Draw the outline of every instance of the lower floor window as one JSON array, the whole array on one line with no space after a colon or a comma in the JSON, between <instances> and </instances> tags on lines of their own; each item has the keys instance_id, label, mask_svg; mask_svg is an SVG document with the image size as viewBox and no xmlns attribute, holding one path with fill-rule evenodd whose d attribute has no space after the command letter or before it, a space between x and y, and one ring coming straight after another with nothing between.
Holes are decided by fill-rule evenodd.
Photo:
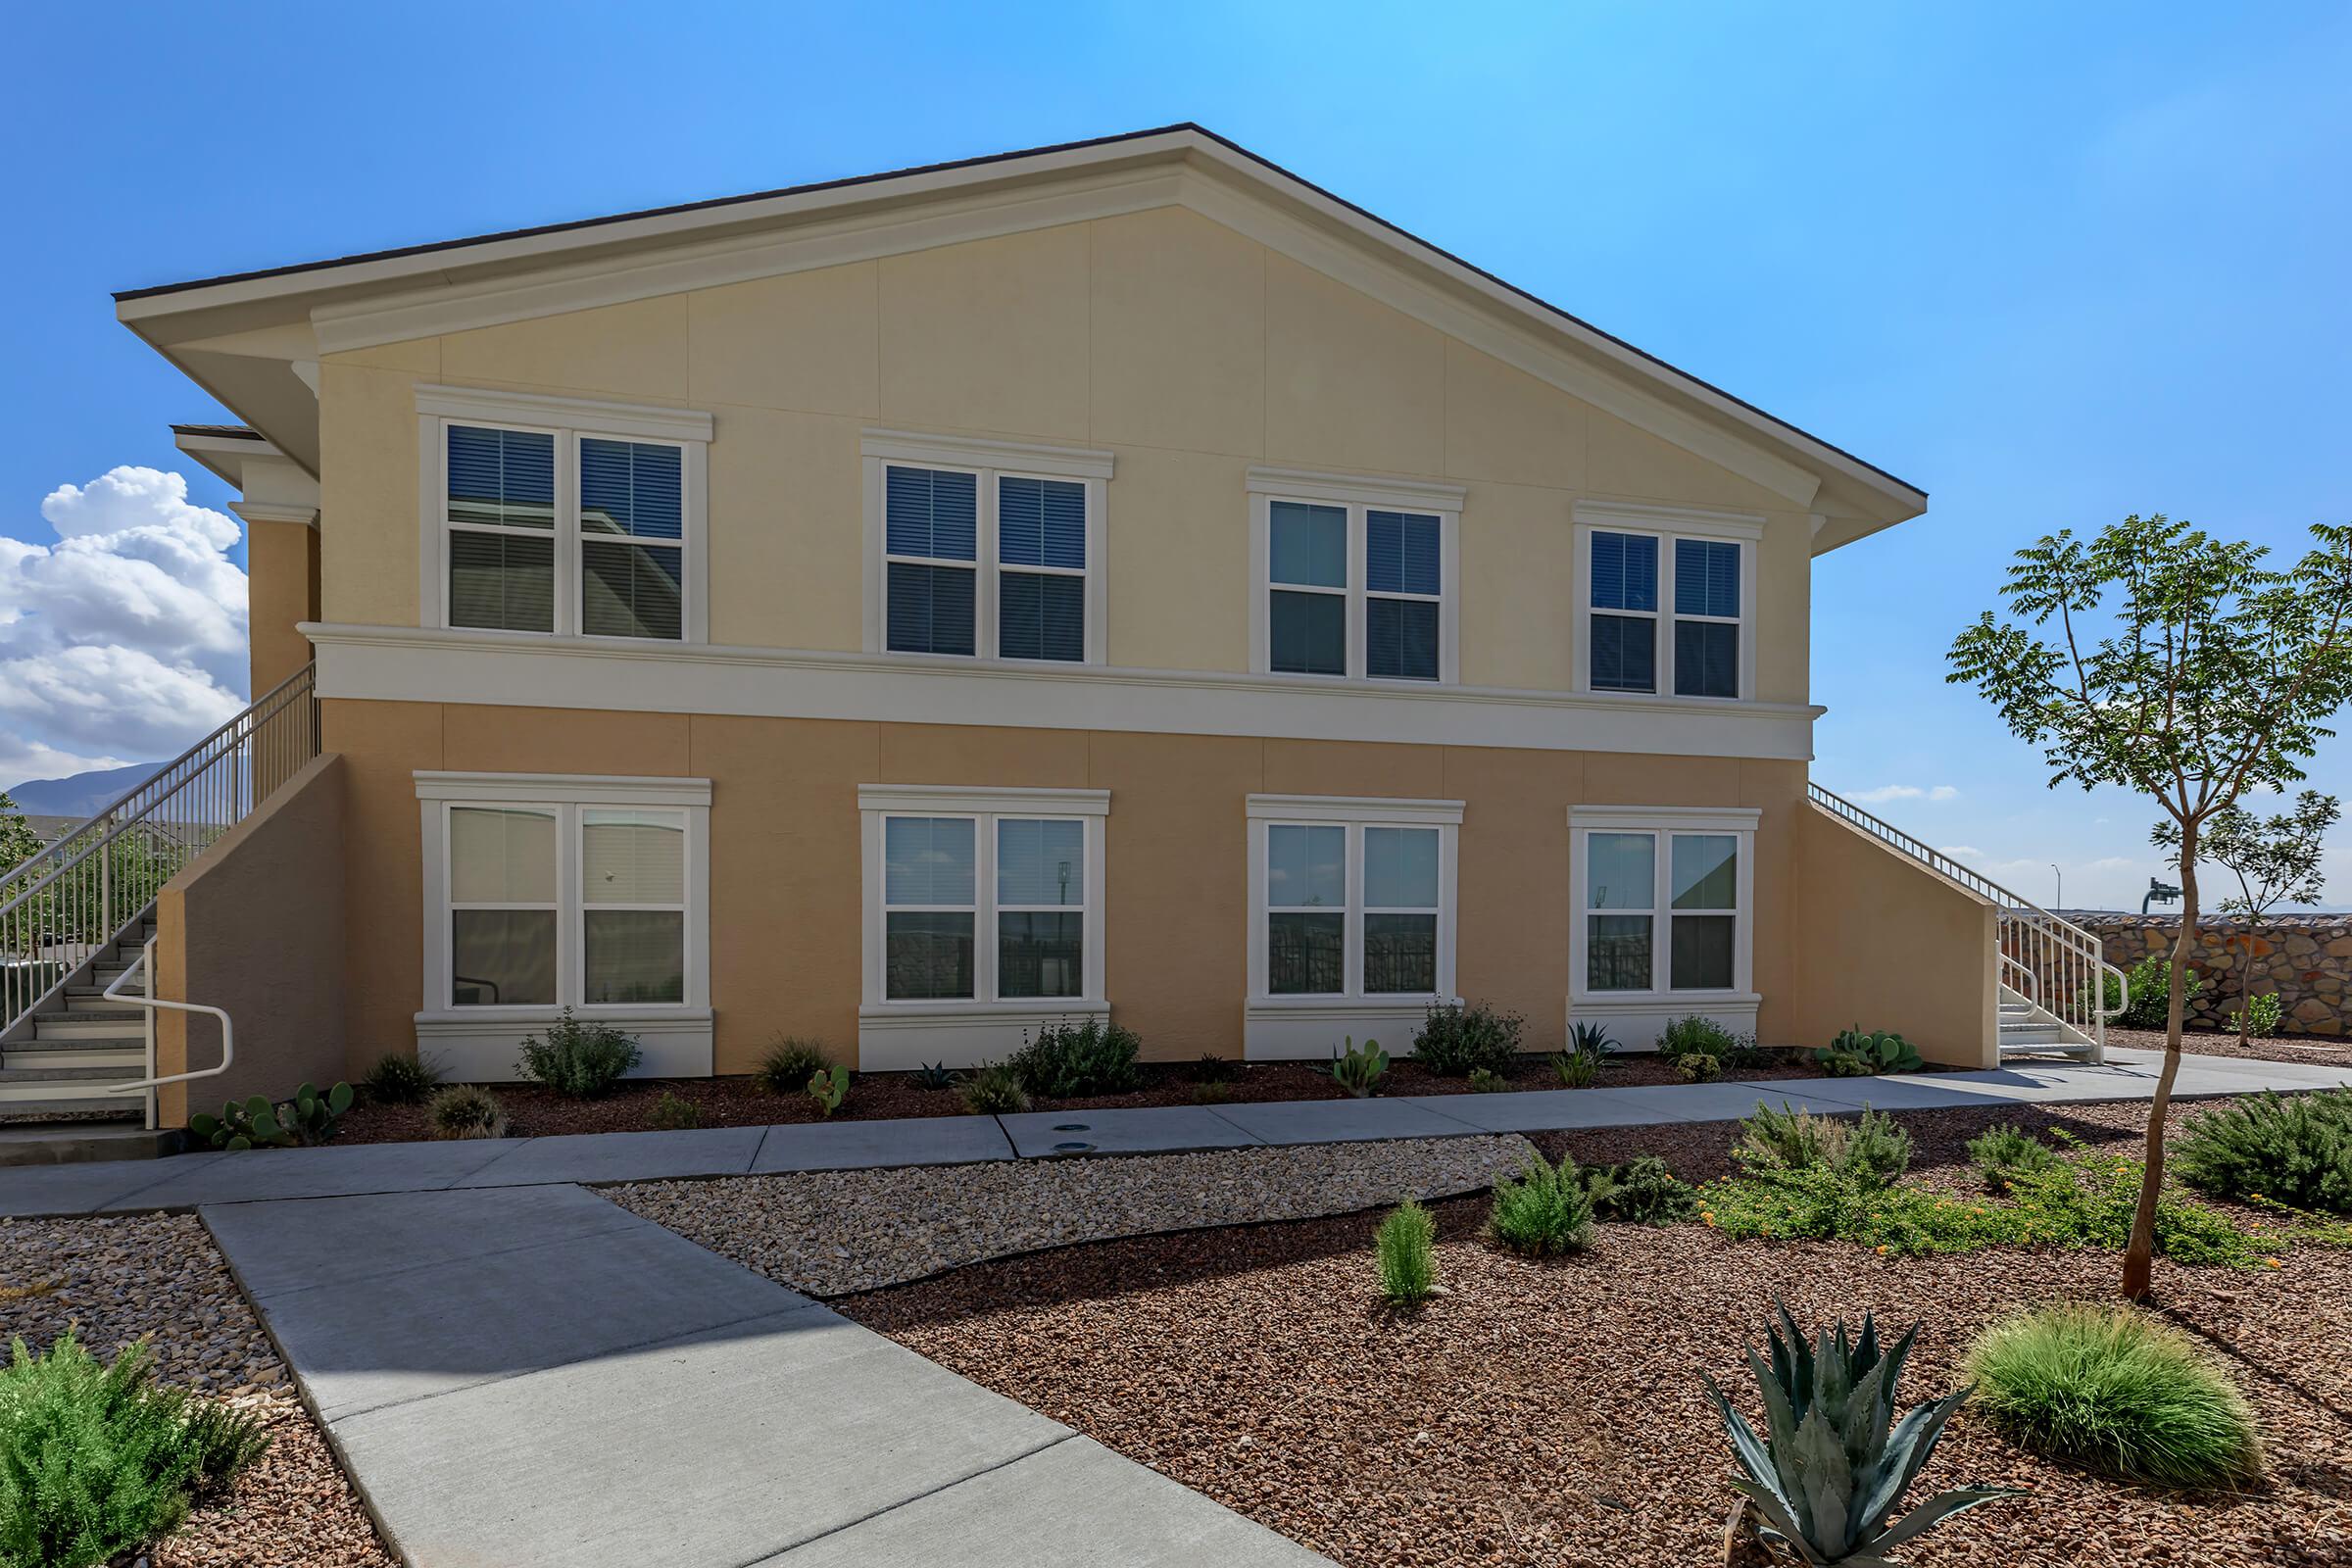
<instances>
[{"instance_id":1,"label":"lower floor window","mask_svg":"<svg viewBox=\"0 0 2352 1568\"><path fill-rule=\"evenodd\" d=\"M1690 813L1688 829L1643 823L1642 812L1598 808L1572 812L1581 891L1577 985L1587 994L1730 991L1744 989L1753 812Z\"/></svg>"},{"instance_id":2,"label":"lower floor window","mask_svg":"<svg viewBox=\"0 0 2352 1568\"><path fill-rule=\"evenodd\" d=\"M1376 821L1373 814L1422 803L1324 802L1262 796L1251 800L1257 986L1268 997L1433 997L1450 990L1452 823L1443 809L1424 820ZM1301 820L1320 806L1335 811L1338 821Z\"/></svg>"}]
</instances>

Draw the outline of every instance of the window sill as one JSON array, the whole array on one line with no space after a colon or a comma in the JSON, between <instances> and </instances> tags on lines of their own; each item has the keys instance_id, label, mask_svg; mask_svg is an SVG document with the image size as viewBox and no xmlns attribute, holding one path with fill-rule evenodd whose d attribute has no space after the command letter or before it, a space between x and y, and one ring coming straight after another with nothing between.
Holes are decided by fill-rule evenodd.
<instances>
[{"instance_id":1,"label":"window sill","mask_svg":"<svg viewBox=\"0 0 2352 1568\"><path fill-rule=\"evenodd\" d=\"M561 1005L505 1005L422 1010L415 1014L416 1041L419 1055L431 1055L452 1081L500 1082L515 1080L521 1039L555 1021L562 1013ZM637 1039L643 1058L628 1076L641 1078L707 1077L712 1073L712 1009L686 1004L576 1005L571 1012L577 1020L612 1024Z\"/></svg>"},{"instance_id":2,"label":"window sill","mask_svg":"<svg viewBox=\"0 0 2352 1568\"><path fill-rule=\"evenodd\" d=\"M1456 1000L1430 994L1362 997L1339 996L1273 996L1249 998L1245 1005L1245 1060L1329 1060L1351 1039L1359 1043L1381 1039L1391 1056L1406 1055L1430 1009Z\"/></svg>"},{"instance_id":3,"label":"window sill","mask_svg":"<svg viewBox=\"0 0 2352 1568\"><path fill-rule=\"evenodd\" d=\"M866 1004L858 1011L858 1062L860 1071L905 1070L933 1063L956 1067L976 1067L1008 1057L1041 1028L1054 1023L1107 1019L1111 1005L1103 1000L1057 999L959 1000Z\"/></svg>"}]
</instances>

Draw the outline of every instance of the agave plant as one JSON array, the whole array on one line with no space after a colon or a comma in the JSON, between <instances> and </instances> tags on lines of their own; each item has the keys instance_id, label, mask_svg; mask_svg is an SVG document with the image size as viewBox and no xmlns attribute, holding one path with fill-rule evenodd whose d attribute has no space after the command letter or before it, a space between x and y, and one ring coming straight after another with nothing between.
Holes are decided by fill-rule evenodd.
<instances>
[{"instance_id":1,"label":"agave plant","mask_svg":"<svg viewBox=\"0 0 2352 1568\"><path fill-rule=\"evenodd\" d=\"M1893 1419L1896 1385L1919 1325L1908 1330L1882 1355L1873 1318L1867 1313L1857 1338L1850 1340L1842 1319L1812 1346L1783 1304L1778 1306L1779 1326L1769 1328L1770 1363L1751 1349L1746 1356L1766 1412L1768 1435L1760 1438L1710 1376L1704 1378L1744 1477L1732 1482L1761 1518L1764 1541L1791 1549L1805 1564L1881 1565L1894 1562L1886 1553L1952 1516L1982 1503L2016 1494L2013 1489L1970 1488L1937 1494L1887 1526L1887 1518L1933 1453L1948 1418L1969 1396L1970 1388L1915 1406L1896 1423Z\"/></svg>"}]
</instances>

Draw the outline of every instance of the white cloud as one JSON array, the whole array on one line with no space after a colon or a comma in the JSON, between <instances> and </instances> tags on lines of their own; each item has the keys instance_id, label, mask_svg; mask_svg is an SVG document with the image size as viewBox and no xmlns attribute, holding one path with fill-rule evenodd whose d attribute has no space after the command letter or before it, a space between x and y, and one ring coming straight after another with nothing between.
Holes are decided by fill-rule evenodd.
<instances>
[{"instance_id":1,"label":"white cloud","mask_svg":"<svg viewBox=\"0 0 2352 1568\"><path fill-rule=\"evenodd\" d=\"M0 537L0 785L172 756L242 708L247 680L247 581L225 555L241 535L233 517L190 504L181 474L122 466L82 485L63 484L43 500L40 511L56 537L49 543Z\"/></svg>"},{"instance_id":2,"label":"white cloud","mask_svg":"<svg viewBox=\"0 0 2352 1568\"><path fill-rule=\"evenodd\" d=\"M1851 793L1850 799L1860 804L1873 805L1903 801L1947 802L1958 798L1960 792L1954 786L1943 784L1927 787L1905 784L1888 784Z\"/></svg>"},{"instance_id":3,"label":"white cloud","mask_svg":"<svg viewBox=\"0 0 2352 1568\"><path fill-rule=\"evenodd\" d=\"M1950 845L1939 847L1939 853L1957 858L1982 857L1985 852L1977 846L1969 845Z\"/></svg>"}]
</instances>

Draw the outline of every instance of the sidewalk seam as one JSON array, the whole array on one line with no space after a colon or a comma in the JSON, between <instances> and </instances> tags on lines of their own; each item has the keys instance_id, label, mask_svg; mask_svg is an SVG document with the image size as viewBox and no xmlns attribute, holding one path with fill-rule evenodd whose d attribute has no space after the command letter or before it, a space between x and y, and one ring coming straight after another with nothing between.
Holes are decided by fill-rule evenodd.
<instances>
[{"instance_id":1,"label":"sidewalk seam","mask_svg":"<svg viewBox=\"0 0 2352 1568\"><path fill-rule=\"evenodd\" d=\"M1065 1428L1060 1434L1031 1448L951 1481L947 1481L918 1493L768 1552L744 1560L733 1568L758 1568L761 1565L780 1561L817 1543L886 1516L920 1501L1020 1463L1081 1436L1076 1430Z\"/></svg>"}]
</instances>

